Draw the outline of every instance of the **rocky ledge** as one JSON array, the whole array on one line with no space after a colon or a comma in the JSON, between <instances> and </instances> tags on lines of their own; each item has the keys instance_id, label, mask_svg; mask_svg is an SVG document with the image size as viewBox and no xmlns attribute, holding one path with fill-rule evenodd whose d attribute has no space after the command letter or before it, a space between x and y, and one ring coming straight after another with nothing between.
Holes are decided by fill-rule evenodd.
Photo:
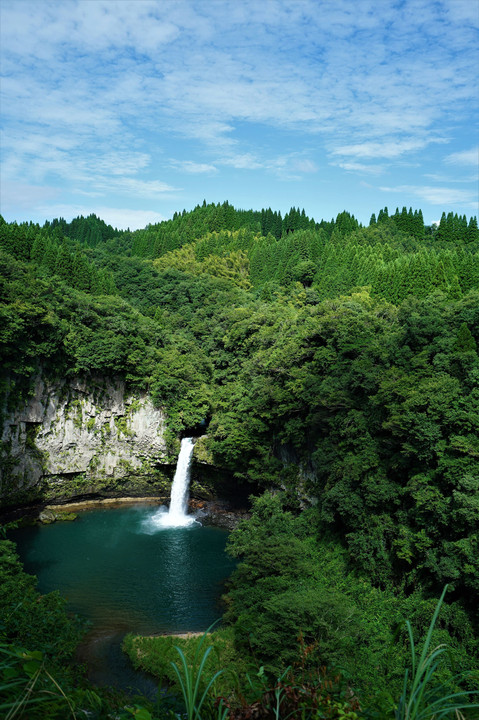
<instances>
[{"instance_id":1,"label":"rocky ledge","mask_svg":"<svg viewBox=\"0 0 479 720\"><path fill-rule=\"evenodd\" d=\"M205 501L200 501L192 500L190 503L190 508L199 522L205 525L220 527L229 530L234 530L241 520L249 518L250 514L247 509L234 507L227 500Z\"/></svg>"}]
</instances>

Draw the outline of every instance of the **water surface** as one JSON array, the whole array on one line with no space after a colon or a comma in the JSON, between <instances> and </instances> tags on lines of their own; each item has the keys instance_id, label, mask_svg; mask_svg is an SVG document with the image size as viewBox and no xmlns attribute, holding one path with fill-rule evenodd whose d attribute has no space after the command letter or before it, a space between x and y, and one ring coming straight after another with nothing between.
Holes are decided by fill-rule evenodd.
<instances>
[{"instance_id":1,"label":"water surface","mask_svg":"<svg viewBox=\"0 0 479 720\"><path fill-rule=\"evenodd\" d=\"M89 662L91 679L100 684L112 684L124 687L134 682L129 664L119 649L122 637L128 632L147 634L204 630L221 616L220 598L225 581L234 567L234 561L225 554L225 546L228 533L222 529L202 526L197 522L185 527L161 528L151 520L158 510L149 506L137 506L128 508L102 509L81 512L76 521L23 529L14 534L26 571L37 575L41 592L59 590L68 599L68 608L92 621L91 631L81 651L81 658Z\"/></svg>"}]
</instances>

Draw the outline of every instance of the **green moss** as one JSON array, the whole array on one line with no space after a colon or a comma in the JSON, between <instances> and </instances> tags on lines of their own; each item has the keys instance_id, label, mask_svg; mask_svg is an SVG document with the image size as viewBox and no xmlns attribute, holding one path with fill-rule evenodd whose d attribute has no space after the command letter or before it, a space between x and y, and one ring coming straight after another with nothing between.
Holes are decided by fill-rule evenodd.
<instances>
[{"instance_id":1,"label":"green moss","mask_svg":"<svg viewBox=\"0 0 479 720\"><path fill-rule=\"evenodd\" d=\"M136 412L141 408L143 403L142 402L139 398L132 398L127 407L127 412L130 416L131 415Z\"/></svg>"},{"instance_id":2,"label":"green moss","mask_svg":"<svg viewBox=\"0 0 479 720\"><path fill-rule=\"evenodd\" d=\"M55 511L55 514L56 520L61 521L66 521L70 522L76 520L78 516L78 514L73 512L69 512Z\"/></svg>"},{"instance_id":3,"label":"green moss","mask_svg":"<svg viewBox=\"0 0 479 720\"><path fill-rule=\"evenodd\" d=\"M178 456L180 449L180 441L174 432L168 428L166 428L164 434L164 438L167 449L169 459L173 462L175 462Z\"/></svg>"},{"instance_id":4,"label":"green moss","mask_svg":"<svg viewBox=\"0 0 479 720\"><path fill-rule=\"evenodd\" d=\"M127 420L125 416L115 416L114 421L119 436L123 435L127 437L131 437L133 433L128 425Z\"/></svg>"},{"instance_id":5,"label":"green moss","mask_svg":"<svg viewBox=\"0 0 479 720\"><path fill-rule=\"evenodd\" d=\"M91 417L93 418L89 418L86 424L87 431L91 433L92 432L95 430L95 418Z\"/></svg>"},{"instance_id":6,"label":"green moss","mask_svg":"<svg viewBox=\"0 0 479 720\"><path fill-rule=\"evenodd\" d=\"M109 420L108 420L103 423L103 424L100 429L101 438L102 442L105 442L106 438L107 435L108 437L111 433L111 425Z\"/></svg>"},{"instance_id":7,"label":"green moss","mask_svg":"<svg viewBox=\"0 0 479 720\"><path fill-rule=\"evenodd\" d=\"M74 427L81 429L83 424L83 415L82 402L79 398L75 398L66 404L65 409L65 418L67 419L72 418Z\"/></svg>"},{"instance_id":8,"label":"green moss","mask_svg":"<svg viewBox=\"0 0 479 720\"><path fill-rule=\"evenodd\" d=\"M81 406L77 408L77 414L74 416L73 421L74 426L78 429L81 430L81 429L83 425L83 417L82 410Z\"/></svg>"},{"instance_id":9,"label":"green moss","mask_svg":"<svg viewBox=\"0 0 479 720\"><path fill-rule=\"evenodd\" d=\"M215 494L214 489L198 482L192 482L190 487L191 495L198 499L205 500L212 500L215 498Z\"/></svg>"},{"instance_id":10,"label":"green moss","mask_svg":"<svg viewBox=\"0 0 479 720\"><path fill-rule=\"evenodd\" d=\"M129 473L134 474L138 472L138 469L129 461L125 459L120 459L118 463L119 466Z\"/></svg>"},{"instance_id":11,"label":"green moss","mask_svg":"<svg viewBox=\"0 0 479 720\"><path fill-rule=\"evenodd\" d=\"M41 428L41 423L25 423L26 427L25 428L26 436L25 445L27 449L37 453L39 452L35 442Z\"/></svg>"}]
</instances>

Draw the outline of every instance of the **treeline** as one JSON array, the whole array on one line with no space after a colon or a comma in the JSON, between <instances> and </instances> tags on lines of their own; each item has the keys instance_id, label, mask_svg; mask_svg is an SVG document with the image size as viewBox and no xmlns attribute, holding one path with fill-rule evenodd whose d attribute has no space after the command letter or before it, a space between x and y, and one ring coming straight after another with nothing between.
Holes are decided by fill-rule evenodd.
<instances>
[{"instance_id":1,"label":"treeline","mask_svg":"<svg viewBox=\"0 0 479 720\"><path fill-rule=\"evenodd\" d=\"M408 296L425 297L436 290L442 291L451 299L457 299L470 290L479 287L479 245L477 241L454 244L418 241L397 228L393 221L343 232L344 222L335 223L330 236L324 228L317 230L300 230L284 235L278 240L270 234L265 237L249 229L210 233L185 245L180 249L162 255L154 264L159 268L174 267L188 272L225 275L225 267L230 267L231 275L244 287L248 280L262 298L271 297L282 288L301 283L307 291L306 296L313 302L361 287L369 287L371 294L397 304Z\"/></svg>"},{"instance_id":2,"label":"treeline","mask_svg":"<svg viewBox=\"0 0 479 720\"><path fill-rule=\"evenodd\" d=\"M403 209L390 215L387 208L372 216L369 227L364 227L346 210L330 221L316 222L294 206L284 217L270 209L258 211L237 210L227 202L209 205L205 202L190 212L176 213L172 219L133 233L117 231L94 215L76 218L70 224L60 218L47 223L43 226L0 222L0 246L20 260L32 262L49 274L56 274L73 287L94 294L123 294L123 275L131 274L133 267L143 274L147 265L135 263L134 258L141 260L156 259L159 269L171 267L189 272L230 278L246 289L252 287L265 298L271 297L281 288L299 282L306 288L311 302L367 286L372 295L397 304L410 295L425 297L436 289L442 291L451 299L457 299L479 284L479 235L476 218L443 213L439 226L425 227L421 210ZM155 312L153 303L148 313Z\"/></svg>"},{"instance_id":3,"label":"treeline","mask_svg":"<svg viewBox=\"0 0 479 720\"><path fill-rule=\"evenodd\" d=\"M89 260L81 242L91 243L84 240L91 237L95 230L103 225L116 233L93 215L88 218L78 218L69 225L64 221L47 222L43 227L32 223L24 223L19 225L15 223L7 224L0 215L0 248L19 260L32 263L45 276L57 276L70 286L85 292L100 295L105 294L109 295L117 293L112 274ZM79 235L72 240L61 231L72 229ZM84 239L79 242L79 236Z\"/></svg>"},{"instance_id":4,"label":"treeline","mask_svg":"<svg viewBox=\"0 0 479 720\"><path fill-rule=\"evenodd\" d=\"M386 207L379 212L377 220L375 214L371 215L370 225L382 224L390 219L394 221L397 228L418 240L423 239L425 235L433 236L435 240L462 244L477 241L478 237L477 218L472 216L468 222L466 215L460 216L456 213L447 213L443 212L438 226L424 227L423 215L421 210L412 211L412 208L403 207L400 213L397 207L394 214L389 216L388 208Z\"/></svg>"}]
</instances>

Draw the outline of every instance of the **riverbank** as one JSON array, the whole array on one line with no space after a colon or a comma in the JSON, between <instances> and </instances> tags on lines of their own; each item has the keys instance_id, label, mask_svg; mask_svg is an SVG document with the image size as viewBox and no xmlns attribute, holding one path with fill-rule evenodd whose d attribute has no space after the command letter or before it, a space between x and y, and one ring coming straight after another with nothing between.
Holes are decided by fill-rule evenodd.
<instances>
[{"instance_id":1,"label":"riverbank","mask_svg":"<svg viewBox=\"0 0 479 720\"><path fill-rule=\"evenodd\" d=\"M72 514L95 509L110 509L138 505L162 506L169 503L169 497L155 495L138 497L129 496L110 498L86 498L63 503L38 504L11 509L0 514L0 523L5 524L16 522L31 522L42 521L42 517L49 518L48 522L73 519ZM201 524L223 528L232 531L240 521L249 517L249 510L245 507L240 507L226 499L208 501L206 500L190 499L188 507L189 511Z\"/></svg>"}]
</instances>

